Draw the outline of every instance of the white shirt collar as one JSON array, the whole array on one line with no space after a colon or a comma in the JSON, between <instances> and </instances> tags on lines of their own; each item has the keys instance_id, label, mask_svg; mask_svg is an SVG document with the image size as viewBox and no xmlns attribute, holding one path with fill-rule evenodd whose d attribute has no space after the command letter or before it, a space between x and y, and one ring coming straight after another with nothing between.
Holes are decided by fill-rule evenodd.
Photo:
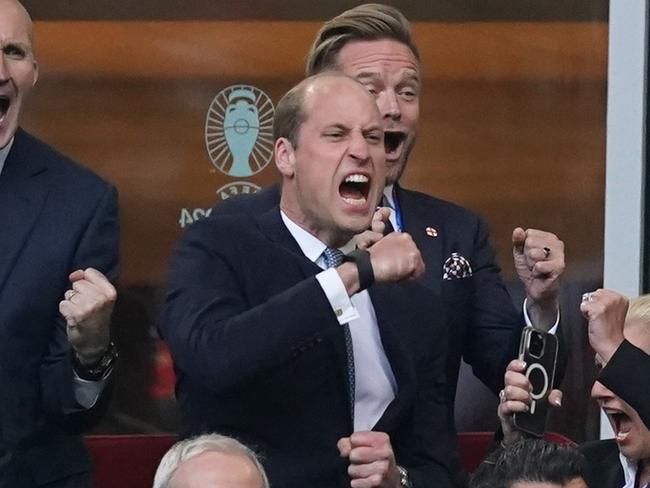
<instances>
[{"instance_id":1,"label":"white shirt collar","mask_svg":"<svg viewBox=\"0 0 650 488\"><path fill-rule=\"evenodd\" d=\"M5 147L0 149L0 174L1 174L7 157L11 148L13 144L14 139L13 137Z\"/></svg>"},{"instance_id":2,"label":"white shirt collar","mask_svg":"<svg viewBox=\"0 0 650 488\"><path fill-rule=\"evenodd\" d=\"M391 209L394 209L395 207L393 196L393 193L394 185L393 184L386 186L384 189L384 197L386 202Z\"/></svg>"},{"instance_id":3,"label":"white shirt collar","mask_svg":"<svg viewBox=\"0 0 650 488\"><path fill-rule=\"evenodd\" d=\"M281 210L280 211L282 220L289 231L298 244L305 256L313 262L317 262L323 252L328 246L321 241L316 237L295 223ZM345 254L355 249L356 245L354 239L353 239L340 248Z\"/></svg>"},{"instance_id":4,"label":"white shirt collar","mask_svg":"<svg viewBox=\"0 0 650 488\"><path fill-rule=\"evenodd\" d=\"M638 466L637 461L633 461L626 458L623 454L619 452L619 457L622 468L624 473L625 485L621 488L634 488L635 484Z\"/></svg>"}]
</instances>

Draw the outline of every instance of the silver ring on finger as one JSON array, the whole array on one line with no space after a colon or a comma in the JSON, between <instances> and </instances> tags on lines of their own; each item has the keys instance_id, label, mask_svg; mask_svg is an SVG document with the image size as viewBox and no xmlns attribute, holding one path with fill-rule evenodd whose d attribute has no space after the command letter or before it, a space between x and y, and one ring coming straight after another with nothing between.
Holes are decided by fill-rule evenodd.
<instances>
[{"instance_id":1,"label":"silver ring on finger","mask_svg":"<svg viewBox=\"0 0 650 488\"><path fill-rule=\"evenodd\" d=\"M592 302L593 300L593 293L591 292L587 292L589 293L584 293L582 296L582 302Z\"/></svg>"},{"instance_id":2,"label":"silver ring on finger","mask_svg":"<svg viewBox=\"0 0 650 488\"><path fill-rule=\"evenodd\" d=\"M499 393L499 397L500 403L504 403L507 401L505 389L501 389Z\"/></svg>"},{"instance_id":3,"label":"silver ring on finger","mask_svg":"<svg viewBox=\"0 0 650 488\"><path fill-rule=\"evenodd\" d=\"M75 290L67 290L64 295L66 299L66 300L71 301L71 300L78 292Z\"/></svg>"},{"instance_id":4,"label":"silver ring on finger","mask_svg":"<svg viewBox=\"0 0 650 488\"><path fill-rule=\"evenodd\" d=\"M549 247L545 246L544 246L542 250L543 250L544 255L545 259L548 259L551 253L551 249Z\"/></svg>"}]
</instances>

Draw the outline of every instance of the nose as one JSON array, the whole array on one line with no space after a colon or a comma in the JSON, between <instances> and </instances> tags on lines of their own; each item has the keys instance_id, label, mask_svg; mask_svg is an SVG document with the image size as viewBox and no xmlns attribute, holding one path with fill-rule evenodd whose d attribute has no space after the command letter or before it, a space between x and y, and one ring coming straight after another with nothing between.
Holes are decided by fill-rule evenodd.
<instances>
[{"instance_id":1,"label":"nose","mask_svg":"<svg viewBox=\"0 0 650 488\"><path fill-rule=\"evenodd\" d=\"M360 131L353 131L351 135L349 149L348 151L350 156L360 162L366 162L369 158L369 149L368 142L364 136Z\"/></svg>"},{"instance_id":2,"label":"nose","mask_svg":"<svg viewBox=\"0 0 650 488\"><path fill-rule=\"evenodd\" d=\"M379 95L376 100L379 109L381 114L382 118L398 121L401 117L401 111L399 101L394 90L384 90Z\"/></svg>"},{"instance_id":3,"label":"nose","mask_svg":"<svg viewBox=\"0 0 650 488\"><path fill-rule=\"evenodd\" d=\"M0 52L0 82L4 82L8 80L9 78L9 72L8 68L6 64L6 60L4 54L5 53Z\"/></svg>"},{"instance_id":4,"label":"nose","mask_svg":"<svg viewBox=\"0 0 650 488\"><path fill-rule=\"evenodd\" d=\"M597 400L600 399L605 399L614 397L613 392L606 387L601 383L599 381L595 381L593 385L591 391L591 397Z\"/></svg>"}]
</instances>

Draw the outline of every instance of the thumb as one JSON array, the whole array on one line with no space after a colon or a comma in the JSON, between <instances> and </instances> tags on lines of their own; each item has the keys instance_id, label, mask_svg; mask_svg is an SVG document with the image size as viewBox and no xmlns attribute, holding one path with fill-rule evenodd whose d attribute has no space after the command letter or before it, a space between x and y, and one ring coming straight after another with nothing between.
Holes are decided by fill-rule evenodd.
<instances>
[{"instance_id":1,"label":"thumb","mask_svg":"<svg viewBox=\"0 0 650 488\"><path fill-rule=\"evenodd\" d=\"M513 248L513 253L516 255L522 255L524 251L524 246L526 237L526 233L522 227L518 227L513 230L512 238Z\"/></svg>"},{"instance_id":2,"label":"thumb","mask_svg":"<svg viewBox=\"0 0 650 488\"><path fill-rule=\"evenodd\" d=\"M561 407L563 395L561 390L557 389L553 389L549 394L548 399L550 405L556 408Z\"/></svg>"}]
</instances>

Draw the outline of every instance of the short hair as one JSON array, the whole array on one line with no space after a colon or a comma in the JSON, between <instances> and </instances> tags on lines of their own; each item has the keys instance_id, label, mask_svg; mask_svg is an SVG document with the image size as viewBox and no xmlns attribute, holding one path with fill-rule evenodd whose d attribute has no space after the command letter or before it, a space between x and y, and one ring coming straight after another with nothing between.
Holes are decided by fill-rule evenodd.
<instances>
[{"instance_id":1,"label":"short hair","mask_svg":"<svg viewBox=\"0 0 650 488\"><path fill-rule=\"evenodd\" d=\"M292 88L280 99L275 108L273 123L273 136L275 141L280 137L288 139L294 148L298 148L298 143L300 128L307 118L307 112L305 106L305 94L308 88L314 84L317 79L331 77L348 79L360 85L358 81L346 75L335 72L323 72L307 77Z\"/></svg>"},{"instance_id":2,"label":"short hair","mask_svg":"<svg viewBox=\"0 0 650 488\"><path fill-rule=\"evenodd\" d=\"M303 105L304 105L305 92L310 78L307 78L292 88L280 99L275 108L273 123L273 138L276 140L282 137L288 139L295 149L298 141L300 127L306 119L307 115Z\"/></svg>"},{"instance_id":3,"label":"short hair","mask_svg":"<svg viewBox=\"0 0 650 488\"><path fill-rule=\"evenodd\" d=\"M171 447L163 457L157 469L153 484L153 488L169 488L169 482L176 470L180 467L182 463L201 454L208 452L216 452L231 455L241 456L250 460L254 464L261 476L265 488L269 488L269 482L265 472L255 453L252 450L233 438L214 433L186 439L175 444Z\"/></svg>"},{"instance_id":4,"label":"short hair","mask_svg":"<svg viewBox=\"0 0 650 488\"><path fill-rule=\"evenodd\" d=\"M642 320L647 323L650 323L650 294L645 294L631 300L630 303L627 314L627 319L637 319Z\"/></svg>"},{"instance_id":5,"label":"short hair","mask_svg":"<svg viewBox=\"0 0 650 488\"><path fill-rule=\"evenodd\" d=\"M306 75L310 76L326 70L336 69L338 55L345 44L351 41L364 40L391 39L402 43L409 47L419 62L419 53L412 39L410 24L404 15L397 9L391 6L375 3L367 3L347 10L324 24L318 32L307 57L306 64Z\"/></svg>"},{"instance_id":6,"label":"short hair","mask_svg":"<svg viewBox=\"0 0 650 488\"><path fill-rule=\"evenodd\" d=\"M474 475L470 484L470 488L509 488L517 482L542 482L563 485L577 478L584 478L586 467L586 461L584 457L576 448L548 442L542 439L524 439L509 446L499 453L495 460L484 461Z\"/></svg>"}]
</instances>

